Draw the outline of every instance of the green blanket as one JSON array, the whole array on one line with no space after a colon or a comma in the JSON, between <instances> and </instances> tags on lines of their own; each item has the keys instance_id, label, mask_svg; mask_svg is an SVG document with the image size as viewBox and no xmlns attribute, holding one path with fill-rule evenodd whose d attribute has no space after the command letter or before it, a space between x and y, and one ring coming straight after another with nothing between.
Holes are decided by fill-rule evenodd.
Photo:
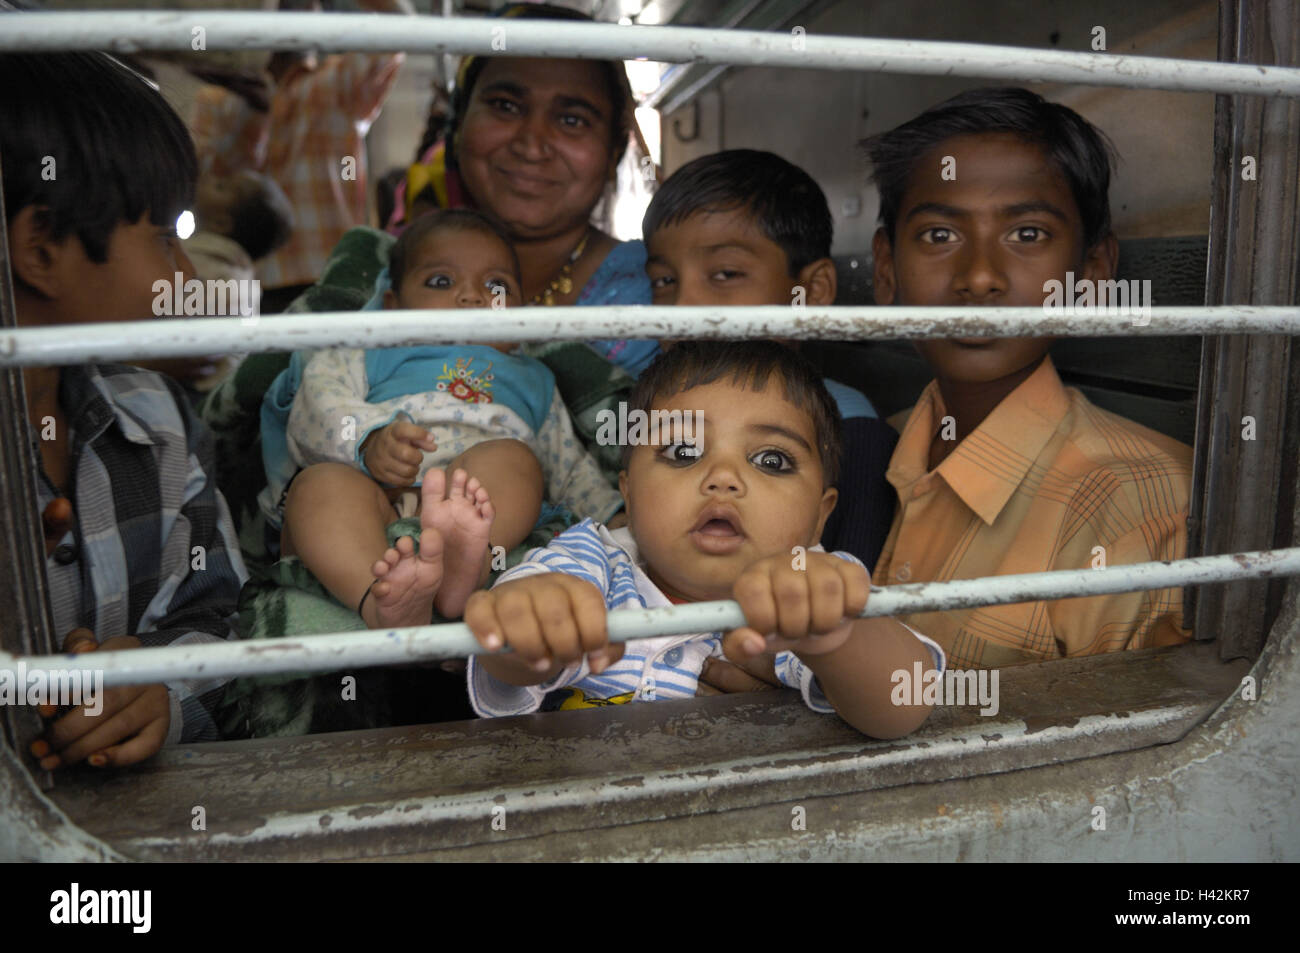
<instances>
[{"instance_id":1,"label":"green blanket","mask_svg":"<svg viewBox=\"0 0 1300 953\"><path fill-rule=\"evenodd\" d=\"M244 638L275 638L362 629L361 620L354 611L337 603L296 559L273 561L265 543L266 524L256 499L266 484L260 445L260 413L263 396L275 377L288 366L288 353L251 354L204 400L199 412L216 437L217 482L230 507L251 579L241 596L240 635ZM311 677L285 676L235 680L227 693L223 730L230 737L290 735L468 716L463 679L438 667L355 671L355 699L343 699L342 673ZM595 439L600 411L616 409L631 391L632 378L583 344L546 342L523 348L552 369L578 436L616 487L619 447L601 446ZM370 227L350 229L335 248L318 282L293 303L287 313L359 310L369 299L395 239ZM557 513L541 524L527 541L508 555L507 565L514 565L528 548L544 544L574 520L570 514ZM390 541L403 534L418 537L418 520L397 522L388 528Z\"/></svg>"},{"instance_id":2,"label":"green blanket","mask_svg":"<svg viewBox=\"0 0 1300 953\"><path fill-rule=\"evenodd\" d=\"M463 662L383 669L351 669L319 675L287 674L237 678L228 685L219 722L224 738L271 737L473 718L466 694ZM250 581L242 590L240 605L240 637L247 639L265 639L362 630L365 626L356 612L335 600L295 556L276 561L264 578ZM543 546L575 521L565 510L550 510L523 543L507 554L506 568L516 565L531 548ZM406 517L387 527L390 546L401 536L411 536L418 548L420 530L418 517ZM434 614L431 623L451 621Z\"/></svg>"}]
</instances>

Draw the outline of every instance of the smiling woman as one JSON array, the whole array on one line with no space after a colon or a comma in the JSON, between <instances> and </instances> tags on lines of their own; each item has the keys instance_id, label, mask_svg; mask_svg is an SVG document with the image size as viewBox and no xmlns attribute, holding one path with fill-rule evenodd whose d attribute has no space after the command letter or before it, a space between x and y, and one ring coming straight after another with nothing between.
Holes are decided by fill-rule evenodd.
<instances>
[{"instance_id":1,"label":"smiling woman","mask_svg":"<svg viewBox=\"0 0 1300 953\"><path fill-rule=\"evenodd\" d=\"M628 144L633 105L623 64L615 61L469 57L460 62L452 105L452 119L445 145L436 148L408 177L408 185L423 182L421 189L408 189L406 214L408 221L429 205L475 207L504 223L519 256L524 300L530 304L560 305L649 304L649 285L644 273L645 250L640 241L619 242L591 224L594 211L614 179L616 167ZM496 14L503 19L590 19L571 10L535 4L513 4ZM650 342L633 342L629 346L649 346L646 363L654 350Z\"/></svg>"},{"instance_id":2,"label":"smiling woman","mask_svg":"<svg viewBox=\"0 0 1300 953\"><path fill-rule=\"evenodd\" d=\"M490 61L481 71L459 131L457 159L464 183L477 202L493 210L521 240L585 235L588 218L609 177L612 158L614 108L601 64L565 59L552 64L540 59Z\"/></svg>"}]
</instances>

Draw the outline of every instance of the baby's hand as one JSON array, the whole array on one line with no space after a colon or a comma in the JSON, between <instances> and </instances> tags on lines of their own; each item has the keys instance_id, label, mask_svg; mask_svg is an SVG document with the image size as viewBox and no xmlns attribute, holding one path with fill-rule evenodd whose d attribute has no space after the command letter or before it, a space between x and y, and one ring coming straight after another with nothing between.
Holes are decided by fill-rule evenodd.
<instances>
[{"instance_id":1,"label":"baby's hand","mask_svg":"<svg viewBox=\"0 0 1300 953\"><path fill-rule=\"evenodd\" d=\"M506 582L490 590L480 590L471 595L462 618L483 647L494 653L506 645L513 650L513 654L480 657L488 671L499 679L519 685L540 683L586 655L593 675L599 673L623 656L622 644L609 645L604 597L598 588L586 580L560 573L545 573Z\"/></svg>"},{"instance_id":2,"label":"baby's hand","mask_svg":"<svg viewBox=\"0 0 1300 953\"><path fill-rule=\"evenodd\" d=\"M848 640L854 619L865 609L870 589L870 575L861 566L824 553L802 553L797 564L791 556L774 556L759 561L745 570L733 586L733 597L739 602L749 625L728 632L723 641L724 655L738 662L768 652L791 650L800 655L819 655L837 650Z\"/></svg>"},{"instance_id":3,"label":"baby's hand","mask_svg":"<svg viewBox=\"0 0 1300 953\"><path fill-rule=\"evenodd\" d=\"M434 451L438 446L429 431L411 422L399 419L372 433L363 445L363 459L368 470L379 481L396 486L411 486L418 475L423 458L422 450Z\"/></svg>"}]
</instances>

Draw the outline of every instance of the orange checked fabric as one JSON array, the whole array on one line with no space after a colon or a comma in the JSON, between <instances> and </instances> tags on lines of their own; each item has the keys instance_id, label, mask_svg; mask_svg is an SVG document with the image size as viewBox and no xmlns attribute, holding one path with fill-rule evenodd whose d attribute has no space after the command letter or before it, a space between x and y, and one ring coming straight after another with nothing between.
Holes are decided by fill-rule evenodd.
<instances>
[{"instance_id":1,"label":"orange checked fabric","mask_svg":"<svg viewBox=\"0 0 1300 953\"><path fill-rule=\"evenodd\" d=\"M404 54L326 55L314 71L300 70L285 77L273 92L269 114L255 111L238 96L217 86L204 87L197 96L191 129L202 168L224 176L246 168L264 173L275 179L289 198L295 217L294 235L287 245L258 262L258 275L265 289L316 281L335 245L347 229L367 223L367 182L364 138L396 80Z\"/></svg>"},{"instance_id":2,"label":"orange checked fabric","mask_svg":"<svg viewBox=\"0 0 1300 953\"><path fill-rule=\"evenodd\" d=\"M899 509L872 579L880 585L1095 567L1100 554L1108 566L1185 557L1192 448L1093 405L1075 389L1064 388L1049 358L931 472L927 472L929 447L946 413L937 383L932 381L908 415L886 477L899 493ZM920 614L901 618L942 645L953 668L990 668L1033 661L1181 643L1192 636L1182 625L1181 588Z\"/></svg>"}]
</instances>

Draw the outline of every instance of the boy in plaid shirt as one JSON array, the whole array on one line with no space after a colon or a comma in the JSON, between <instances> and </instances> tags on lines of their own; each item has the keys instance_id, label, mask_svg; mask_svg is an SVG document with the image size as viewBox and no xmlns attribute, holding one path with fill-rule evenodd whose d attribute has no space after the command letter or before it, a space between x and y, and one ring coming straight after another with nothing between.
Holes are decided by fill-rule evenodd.
<instances>
[{"instance_id":1,"label":"boy in plaid shirt","mask_svg":"<svg viewBox=\"0 0 1300 953\"><path fill-rule=\"evenodd\" d=\"M117 364L24 369L28 419L24 424L40 457L40 500L45 524L47 577L57 635L70 653L221 641L233 634L239 593L246 575L226 505L215 485L212 437L190 410L180 386L159 374ZM0 145L16 306L23 326L135 320L151 317L155 282L193 273L173 225L194 194L197 161L182 121L144 80L102 53L0 54ZM46 770L85 761L95 767L128 765L149 758L166 743L218 738L213 716L224 680L204 678L107 690L97 716L82 706L54 719L31 750Z\"/></svg>"}]
</instances>

